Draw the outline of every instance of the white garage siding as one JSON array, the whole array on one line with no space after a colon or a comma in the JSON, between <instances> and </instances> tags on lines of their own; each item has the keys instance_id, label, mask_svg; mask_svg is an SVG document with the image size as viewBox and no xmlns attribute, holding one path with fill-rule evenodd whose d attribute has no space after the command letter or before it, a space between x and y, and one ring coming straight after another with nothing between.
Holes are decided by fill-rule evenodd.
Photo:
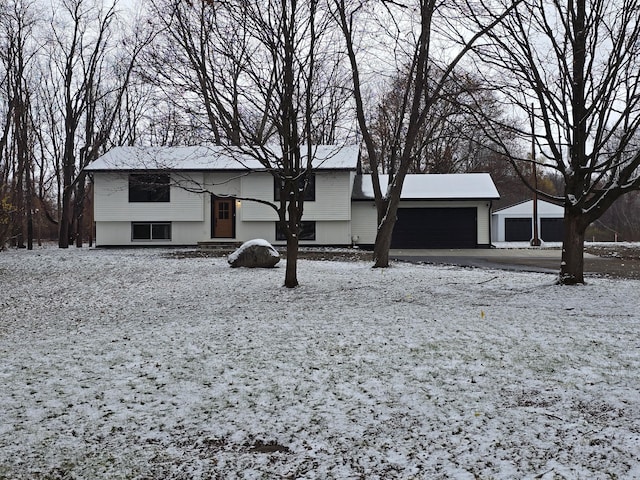
<instances>
[{"instance_id":1,"label":"white garage siding","mask_svg":"<svg viewBox=\"0 0 640 480\"><path fill-rule=\"evenodd\" d=\"M478 236L478 246L491 246L490 218L491 204L490 202L480 202L477 204L478 214L477 220Z\"/></svg>"},{"instance_id":2,"label":"white garage siding","mask_svg":"<svg viewBox=\"0 0 640 480\"><path fill-rule=\"evenodd\" d=\"M374 245L377 229L377 214L374 202L362 201L353 201L352 208L351 232L352 240L355 245Z\"/></svg>"}]
</instances>

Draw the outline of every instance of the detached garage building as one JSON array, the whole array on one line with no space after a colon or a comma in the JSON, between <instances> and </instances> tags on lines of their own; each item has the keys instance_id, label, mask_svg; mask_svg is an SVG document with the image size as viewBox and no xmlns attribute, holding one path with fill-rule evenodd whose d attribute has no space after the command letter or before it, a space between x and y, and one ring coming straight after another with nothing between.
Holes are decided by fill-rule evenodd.
<instances>
[{"instance_id":1,"label":"detached garage building","mask_svg":"<svg viewBox=\"0 0 640 480\"><path fill-rule=\"evenodd\" d=\"M493 241L500 242L529 242L533 237L533 200L530 200L498 210L492 214L492 223ZM542 200L538 200L537 206L538 210L538 229L540 240L548 242L561 242L563 235L563 227L564 207Z\"/></svg>"},{"instance_id":2,"label":"detached garage building","mask_svg":"<svg viewBox=\"0 0 640 480\"><path fill-rule=\"evenodd\" d=\"M491 246L490 218L492 201L499 198L499 194L489 174L479 173L469 174L426 174L406 175L391 244L391 248L487 248ZM375 241L377 220L371 175L358 175L355 179L352 198L352 227L353 243L364 246L372 246ZM386 191L388 176L381 176L381 188Z\"/></svg>"}]
</instances>

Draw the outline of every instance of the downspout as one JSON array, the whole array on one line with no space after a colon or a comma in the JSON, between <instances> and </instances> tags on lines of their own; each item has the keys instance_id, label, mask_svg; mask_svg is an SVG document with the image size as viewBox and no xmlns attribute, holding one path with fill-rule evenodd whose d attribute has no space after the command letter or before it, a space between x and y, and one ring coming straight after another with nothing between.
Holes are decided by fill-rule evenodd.
<instances>
[{"instance_id":1,"label":"downspout","mask_svg":"<svg viewBox=\"0 0 640 480\"><path fill-rule=\"evenodd\" d=\"M489 248L495 248L495 247L492 242L492 205L493 201L489 199L489 209L488 213L489 219Z\"/></svg>"},{"instance_id":2,"label":"downspout","mask_svg":"<svg viewBox=\"0 0 640 480\"><path fill-rule=\"evenodd\" d=\"M89 247L95 246L96 240L96 227L94 219L95 199L95 188L94 177L92 173L87 173L87 176L91 185L91 206L89 214L90 215L89 222L90 227L89 234Z\"/></svg>"}]
</instances>

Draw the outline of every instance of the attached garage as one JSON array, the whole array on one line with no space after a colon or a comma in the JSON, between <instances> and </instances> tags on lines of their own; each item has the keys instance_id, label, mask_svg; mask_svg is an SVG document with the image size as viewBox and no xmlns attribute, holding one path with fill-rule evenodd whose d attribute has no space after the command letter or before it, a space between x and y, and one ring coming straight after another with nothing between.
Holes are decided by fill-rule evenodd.
<instances>
[{"instance_id":1,"label":"attached garage","mask_svg":"<svg viewBox=\"0 0 640 480\"><path fill-rule=\"evenodd\" d=\"M499 195L489 174L422 174L406 175L392 238L391 248L397 249L420 248L474 248L490 246L490 217L492 200L498 199ZM371 247L375 241L376 211L373 199L371 175L360 175L355 178L353 193L352 212L352 235L353 243L364 248ZM381 176L381 189L387 189L386 176Z\"/></svg>"},{"instance_id":2,"label":"attached garage","mask_svg":"<svg viewBox=\"0 0 640 480\"><path fill-rule=\"evenodd\" d=\"M396 248L477 248L477 208L399 208L393 233L391 247Z\"/></svg>"},{"instance_id":3,"label":"attached garage","mask_svg":"<svg viewBox=\"0 0 640 480\"><path fill-rule=\"evenodd\" d=\"M533 237L533 201L530 200L495 211L492 215L492 242L529 242ZM546 201L538 200L538 232L541 240L547 242L562 242L564 207Z\"/></svg>"}]
</instances>

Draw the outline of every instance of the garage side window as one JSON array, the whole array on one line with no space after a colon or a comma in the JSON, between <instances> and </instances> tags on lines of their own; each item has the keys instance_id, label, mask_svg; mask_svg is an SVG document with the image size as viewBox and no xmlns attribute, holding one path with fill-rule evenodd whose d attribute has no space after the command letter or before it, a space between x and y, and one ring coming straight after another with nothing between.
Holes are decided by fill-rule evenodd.
<instances>
[{"instance_id":1,"label":"garage side window","mask_svg":"<svg viewBox=\"0 0 640 480\"><path fill-rule=\"evenodd\" d=\"M171 240L171 222L134 222L131 224L132 240L136 241L147 240Z\"/></svg>"},{"instance_id":2,"label":"garage side window","mask_svg":"<svg viewBox=\"0 0 640 480\"><path fill-rule=\"evenodd\" d=\"M129 174L129 202L170 202L170 178L169 174Z\"/></svg>"},{"instance_id":3,"label":"garage side window","mask_svg":"<svg viewBox=\"0 0 640 480\"><path fill-rule=\"evenodd\" d=\"M301 224L301 230L299 233L299 240L316 240L316 222L312 221L302 221ZM276 222L276 240L281 241L286 241L286 235L284 231L280 226L280 222Z\"/></svg>"}]
</instances>

